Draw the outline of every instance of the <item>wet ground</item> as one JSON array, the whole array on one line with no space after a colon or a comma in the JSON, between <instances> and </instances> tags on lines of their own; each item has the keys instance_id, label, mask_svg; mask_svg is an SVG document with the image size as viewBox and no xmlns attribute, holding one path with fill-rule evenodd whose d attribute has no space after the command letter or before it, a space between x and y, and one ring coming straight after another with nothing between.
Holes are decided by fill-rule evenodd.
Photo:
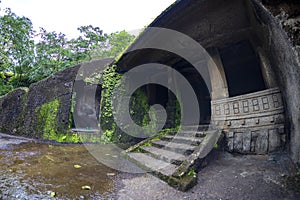
<instances>
[{"instance_id":1,"label":"wet ground","mask_svg":"<svg viewBox=\"0 0 300 200\"><path fill-rule=\"evenodd\" d=\"M182 192L175 190L159 179L149 174L138 175L123 173L119 173L101 164L91 156L83 145L64 145L44 144L22 138L12 137L6 135L0 134L0 199L6 200L25 199L98 199L150 200L154 199L158 200L163 199L177 200L187 199L191 200L202 199L207 200L234 199L270 199L274 200L279 199L296 200L300 199L300 188L288 188L285 183L287 177L294 174L297 171L287 155L283 154L242 156L243 155L234 155L224 152L214 151L209 157L206 162L206 166L200 172L198 176L198 184L190 190L186 192ZM88 186L87 190L83 190L81 186ZM50 197L55 194L55 198Z\"/></svg>"},{"instance_id":2,"label":"wet ground","mask_svg":"<svg viewBox=\"0 0 300 200\"><path fill-rule=\"evenodd\" d=\"M25 199L54 199L50 197L53 195L58 199L114 199L113 187L114 183L112 179L116 175L115 171L97 162L89 153L83 145L63 145L43 144L32 141L27 141L21 138L10 138L0 134L0 199L16 199L20 200ZM81 188L85 185L87 190Z\"/></svg>"}]
</instances>

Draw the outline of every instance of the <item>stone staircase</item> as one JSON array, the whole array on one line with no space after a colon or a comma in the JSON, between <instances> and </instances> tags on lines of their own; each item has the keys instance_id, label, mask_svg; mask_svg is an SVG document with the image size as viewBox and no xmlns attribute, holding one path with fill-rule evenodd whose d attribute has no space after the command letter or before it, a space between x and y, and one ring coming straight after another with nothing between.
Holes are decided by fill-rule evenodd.
<instances>
[{"instance_id":1,"label":"stone staircase","mask_svg":"<svg viewBox=\"0 0 300 200\"><path fill-rule=\"evenodd\" d=\"M218 141L221 135L221 130L211 129L207 126L201 125L203 126L187 126L178 131L163 131L131 147L122 153L127 159L141 168L152 173L168 183L170 185L180 190L185 191L195 185L197 181L197 170L203 160L213 148Z\"/></svg>"}]
</instances>

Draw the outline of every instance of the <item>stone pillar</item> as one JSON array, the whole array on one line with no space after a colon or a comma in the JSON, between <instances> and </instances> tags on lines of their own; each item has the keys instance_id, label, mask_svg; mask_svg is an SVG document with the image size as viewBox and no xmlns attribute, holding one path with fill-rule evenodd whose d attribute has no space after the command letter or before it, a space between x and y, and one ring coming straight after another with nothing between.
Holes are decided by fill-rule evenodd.
<instances>
[{"instance_id":1,"label":"stone pillar","mask_svg":"<svg viewBox=\"0 0 300 200\"><path fill-rule=\"evenodd\" d=\"M210 77L212 90L211 93L211 98L212 100L223 99L229 97L229 95L227 83L225 74L221 59L218 50L215 48L210 48L208 51L213 60L215 64L209 64L208 68L209 70Z\"/></svg>"},{"instance_id":2,"label":"stone pillar","mask_svg":"<svg viewBox=\"0 0 300 200\"><path fill-rule=\"evenodd\" d=\"M273 71L270 63L267 57L264 52L261 48L257 48L256 50L258 54L260 61L262 73L265 83L266 87L269 88L274 88L279 86L276 84L275 75Z\"/></svg>"}]
</instances>

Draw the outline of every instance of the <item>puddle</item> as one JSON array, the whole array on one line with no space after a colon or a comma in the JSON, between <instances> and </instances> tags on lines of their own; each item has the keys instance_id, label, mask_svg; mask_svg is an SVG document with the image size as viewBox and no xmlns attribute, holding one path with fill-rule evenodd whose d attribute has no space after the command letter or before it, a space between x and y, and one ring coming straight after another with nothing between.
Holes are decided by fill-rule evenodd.
<instances>
[{"instance_id":1,"label":"puddle","mask_svg":"<svg viewBox=\"0 0 300 200\"><path fill-rule=\"evenodd\" d=\"M0 150L0 199L88 199L113 199L114 194L113 188L114 184L112 179L117 172L105 166L100 163L92 157L83 145L57 145L41 144L33 142L26 143L6 146ZM89 186L87 190L83 190L81 186ZM49 196L55 192L55 198Z\"/></svg>"}]
</instances>

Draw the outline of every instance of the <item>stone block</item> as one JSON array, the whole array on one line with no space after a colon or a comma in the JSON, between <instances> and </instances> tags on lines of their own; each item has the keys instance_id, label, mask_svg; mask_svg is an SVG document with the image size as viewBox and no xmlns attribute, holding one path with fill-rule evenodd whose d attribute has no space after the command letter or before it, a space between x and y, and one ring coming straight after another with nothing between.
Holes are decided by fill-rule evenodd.
<instances>
[{"instance_id":1,"label":"stone block","mask_svg":"<svg viewBox=\"0 0 300 200\"><path fill-rule=\"evenodd\" d=\"M251 146L250 149L251 147L250 151L254 153L255 151L256 143L258 136L258 132L252 132L251 135L252 136L251 139Z\"/></svg>"},{"instance_id":2,"label":"stone block","mask_svg":"<svg viewBox=\"0 0 300 200\"><path fill-rule=\"evenodd\" d=\"M280 136L277 130L278 129L272 129L270 130L269 131L269 152L272 152L277 150L280 149L281 142L280 141Z\"/></svg>"},{"instance_id":3,"label":"stone block","mask_svg":"<svg viewBox=\"0 0 300 200\"><path fill-rule=\"evenodd\" d=\"M255 153L260 154L264 154L268 152L268 130L261 130L263 131L259 131L258 136L256 142L255 149Z\"/></svg>"},{"instance_id":4,"label":"stone block","mask_svg":"<svg viewBox=\"0 0 300 200\"><path fill-rule=\"evenodd\" d=\"M243 153L249 153L251 149L251 131L245 131L243 134Z\"/></svg>"},{"instance_id":5,"label":"stone block","mask_svg":"<svg viewBox=\"0 0 300 200\"><path fill-rule=\"evenodd\" d=\"M226 139L227 145L227 149L229 152L233 152L234 150L234 132L230 131L231 132L225 132Z\"/></svg>"},{"instance_id":6,"label":"stone block","mask_svg":"<svg viewBox=\"0 0 300 200\"><path fill-rule=\"evenodd\" d=\"M234 139L234 150L238 152L242 152L243 150L243 133L239 132L237 132L236 134L235 132Z\"/></svg>"}]
</instances>

